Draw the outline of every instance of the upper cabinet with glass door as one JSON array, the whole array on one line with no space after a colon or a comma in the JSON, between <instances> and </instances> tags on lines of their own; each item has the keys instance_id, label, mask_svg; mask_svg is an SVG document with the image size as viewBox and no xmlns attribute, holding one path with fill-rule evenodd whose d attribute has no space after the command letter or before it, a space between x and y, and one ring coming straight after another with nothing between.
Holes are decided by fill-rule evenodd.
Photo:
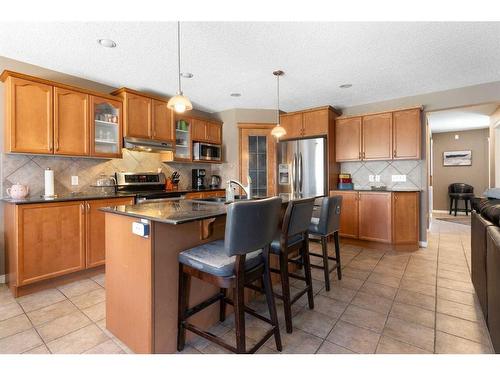
<instances>
[{"instance_id":1,"label":"upper cabinet with glass door","mask_svg":"<svg viewBox=\"0 0 500 375\"><path fill-rule=\"evenodd\" d=\"M175 160L180 161L192 161L191 147L192 149L191 140L191 131L192 121L189 117L185 117L181 115L175 115Z\"/></svg>"},{"instance_id":2,"label":"upper cabinet with glass door","mask_svg":"<svg viewBox=\"0 0 500 375\"><path fill-rule=\"evenodd\" d=\"M121 101L95 96L91 96L91 111L93 123L91 125L91 155L99 157L111 157L109 158L121 157L122 129L121 121L122 105Z\"/></svg>"}]
</instances>

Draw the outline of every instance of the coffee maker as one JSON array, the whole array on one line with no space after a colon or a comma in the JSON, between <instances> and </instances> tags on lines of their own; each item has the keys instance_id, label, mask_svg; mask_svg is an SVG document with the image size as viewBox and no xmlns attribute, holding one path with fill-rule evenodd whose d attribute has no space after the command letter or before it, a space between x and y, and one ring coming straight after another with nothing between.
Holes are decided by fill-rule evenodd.
<instances>
[{"instance_id":1,"label":"coffee maker","mask_svg":"<svg viewBox=\"0 0 500 375\"><path fill-rule=\"evenodd\" d=\"M198 190L206 188L205 184L206 170L204 169L192 169L192 189Z\"/></svg>"}]
</instances>

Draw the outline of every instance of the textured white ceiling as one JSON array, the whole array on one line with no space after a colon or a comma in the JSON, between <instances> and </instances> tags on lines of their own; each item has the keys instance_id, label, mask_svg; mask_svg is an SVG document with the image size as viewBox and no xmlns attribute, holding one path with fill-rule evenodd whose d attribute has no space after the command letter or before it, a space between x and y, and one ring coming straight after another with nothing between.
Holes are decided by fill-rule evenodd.
<instances>
[{"instance_id":1,"label":"textured white ceiling","mask_svg":"<svg viewBox=\"0 0 500 375\"><path fill-rule=\"evenodd\" d=\"M439 111L428 113L427 116L432 133L436 133L452 131L459 131L484 128L489 127L490 121L490 115L498 108L500 104L487 104L462 108Z\"/></svg>"},{"instance_id":2,"label":"textured white ceiling","mask_svg":"<svg viewBox=\"0 0 500 375\"><path fill-rule=\"evenodd\" d=\"M335 23L190 22L182 24L183 71L194 73L194 79L184 81L184 91L198 108L212 112L232 108L275 108L275 82L272 71L278 68L283 69L286 75L281 79L281 109L287 111L327 104L343 107L500 80L500 23ZM114 86L123 86L170 95L176 92L176 23L154 23L97 22L89 23L18 23L0 23L0 55ZM96 43L97 38L112 38L119 46L114 49L106 49ZM343 90L337 87L344 83L353 83L353 88ZM232 92L241 92L242 96L236 99L228 95Z\"/></svg>"}]
</instances>

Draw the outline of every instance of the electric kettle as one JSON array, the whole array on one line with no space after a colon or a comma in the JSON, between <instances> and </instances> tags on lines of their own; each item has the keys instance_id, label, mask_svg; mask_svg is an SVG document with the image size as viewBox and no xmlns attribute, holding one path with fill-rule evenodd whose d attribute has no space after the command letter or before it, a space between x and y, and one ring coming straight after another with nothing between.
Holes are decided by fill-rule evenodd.
<instances>
[{"instance_id":1,"label":"electric kettle","mask_svg":"<svg viewBox=\"0 0 500 375\"><path fill-rule=\"evenodd\" d=\"M221 177L217 175L212 175L210 179L210 182L209 187L212 188L220 188L221 181Z\"/></svg>"}]
</instances>

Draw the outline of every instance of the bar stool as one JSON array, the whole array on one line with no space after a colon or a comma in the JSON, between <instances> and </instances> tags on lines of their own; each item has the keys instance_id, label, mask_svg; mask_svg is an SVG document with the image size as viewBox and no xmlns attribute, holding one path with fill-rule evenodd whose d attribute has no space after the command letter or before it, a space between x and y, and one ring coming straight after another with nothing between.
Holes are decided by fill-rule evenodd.
<instances>
[{"instance_id":1,"label":"bar stool","mask_svg":"<svg viewBox=\"0 0 500 375\"><path fill-rule=\"evenodd\" d=\"M281 207L281 199L276 197L262 200L237 202L228 205L224 240L215 241L186 250L179 254L178 332L177 345L178 350L182 351L185 345L186 329L235 353L254 353L274 334L277 350L281 351L282 347L274 297L272 290L269 268L269 248L279 222ZM188 322L188 318L216 302L220 302L220 320L224 322L226 303L234 305L236 338L236 347L231 346L219 338ZM266 296L270 320L244 305L244 288L256 280L261 280ZM247 352L245 338L245 311L273 326L256 345ZM192 307L188 307L191 276L222 288L218 294ZM226 289L233 289L233 299L226 298Z\"/></svg>"},{"instance_id":2,"label":"bar stool","mask_svg":"<svg viewBox=\"0 0 500 375\"><path fill-rule=\"evenodd\" d=\"M281 295L275 293L275 296L283 300L286 328L287 333L292 333L293 329L292 324L292 319L291 306L306 293L308 294L308 302L310 310L314 308L311 272L309 255L308 234L308 229L312 214L314 203L314 198L290 201L286 210L281 231L278 231L271 245L271 252L279 256L279 269L271 268L271 272L280 274L282 289ZM290 297L290 287L289 278L299 279L305 281L306 287L294 296ZM305 277L288 271L288 263L298 264L304 267L304 271ZM296 255L297 250L299 254L297 259Z\"/></svg>"},{"instance_id":3,"label":"bar stool","mask_svg":"<svg viewBox=\"0 0 500 375\"><path fill-rule=\"evenodd\" d=\"M342 203L342 196L323 197L320 207L319 217L312 217L309 229L309 236L313 239L319 237L320 239L322 250L322 254L310 253L311 256L322 257L323 259L323 265L318 265L312 264L311 267L322 269L324 270L325 287L326 291L330 291L330 281L329 274L336 268L339 281L342 277L340 255L339 236L338 230L339 231L341 207ZM334 238L335 246L335 258L328 255L327 241L328 237L333 234ZM329 269L329 260L335 260L336 264L333 268Z\"/></svg>"}]
</instances>

